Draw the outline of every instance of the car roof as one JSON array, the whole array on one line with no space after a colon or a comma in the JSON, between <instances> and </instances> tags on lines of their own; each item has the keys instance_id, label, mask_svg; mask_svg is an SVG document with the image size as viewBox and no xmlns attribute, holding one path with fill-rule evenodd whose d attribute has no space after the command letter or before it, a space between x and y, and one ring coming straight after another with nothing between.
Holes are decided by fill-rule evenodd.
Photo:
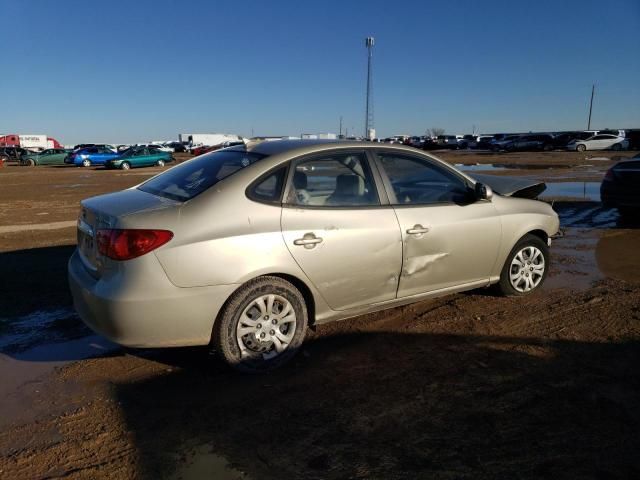
<instances>
[{"instance_id":1,"label":"car roof","mask_svg":"<svg viewBox=\"0 0 640 480\"><path fill-rule=\"evenodd\" d=\"M250 142L243 146L236 146L230 147L226 150L237 150L253 152L264 155L269 156L285 153L292 151L300 151L300 153L310 153L330 149L333 147L346 148L380 148L401 150L416 153L421 151L409 146L399 145L382 145L377 142L356 141L321 139L302 139L300 140L284 140L264 141L256 143Z\"/></svg>"}]
</instances>

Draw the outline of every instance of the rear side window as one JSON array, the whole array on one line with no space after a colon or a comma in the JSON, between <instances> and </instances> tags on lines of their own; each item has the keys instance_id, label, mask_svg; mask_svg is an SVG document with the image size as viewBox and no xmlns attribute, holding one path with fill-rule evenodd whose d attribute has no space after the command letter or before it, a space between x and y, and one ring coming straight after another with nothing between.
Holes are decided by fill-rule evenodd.
<instances>
[{"instance_id":1,"label":"rear side window","mask_svg":"<svg viewBox=\"0 0 640 480\"><path fill-rule=\"evenodd\" d=\"M283 186L286 178L287 166L278 169L259 180L251 187L247 193L250 198L259 202L272 203L280 203Z\"/></svg>"},{"instance_id":2,"label":"rear side window","mask_svg":"<svg viewBox=\"0 0 640 480\"><path fill-rule=\"evenodd\" d=\"M146 182L137 188L145 192L183 202L195 197L220 181L238 171L264 158L265 155L239 150L222 150L203 155L181 164Z\"/></svg>"}]
</instances>

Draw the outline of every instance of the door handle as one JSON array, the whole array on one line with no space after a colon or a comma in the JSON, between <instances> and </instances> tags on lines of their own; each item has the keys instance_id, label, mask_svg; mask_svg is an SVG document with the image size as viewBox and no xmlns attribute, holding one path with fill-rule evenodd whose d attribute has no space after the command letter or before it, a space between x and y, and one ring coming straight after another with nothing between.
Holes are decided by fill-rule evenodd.
<instances>
[{"instance_id":1,"label":"door handle","mask_svg":"<svg viewBox=\"0 0 640 480\"><path fill-rule=\"evenodd\" d=\"M298 246L303 246L307 249L311 249L315 247L315 245L320 243L324 240L320 237L316 237L314 233L307 233L303 235L303 238L295 239L293 243Z\"/></svg>"},{"instance_id":2,"label":"door handle","mask_svg":"<svg viewBox=\"0 0 640 480\"><path fill-rule=\"evenodd\" d=\"M415 235L419 235L424 234L429 232L429 228L423 226L419 224L415 224L414 227L407 229L406 232L408 234Z\"/></svg>"}]
</instances>

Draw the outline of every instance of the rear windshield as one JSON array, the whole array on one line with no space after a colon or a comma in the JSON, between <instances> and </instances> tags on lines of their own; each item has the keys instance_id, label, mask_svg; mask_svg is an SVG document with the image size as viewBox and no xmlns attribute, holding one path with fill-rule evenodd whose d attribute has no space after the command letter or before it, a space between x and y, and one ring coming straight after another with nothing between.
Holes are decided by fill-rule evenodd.
<instances>
[{"instance_id":1,"label":"rear windshield","mask_svg":"<svg viewBox=\"0 0 640 480\"><path fill-rule=\"evenodd\" d=\"M265 157L266 155L240 150L220 150L203 155L183 163L148 181L138 187L142 191L182 202L190 199L198 195L225 178Z\"/></svg>"}]
</instances>

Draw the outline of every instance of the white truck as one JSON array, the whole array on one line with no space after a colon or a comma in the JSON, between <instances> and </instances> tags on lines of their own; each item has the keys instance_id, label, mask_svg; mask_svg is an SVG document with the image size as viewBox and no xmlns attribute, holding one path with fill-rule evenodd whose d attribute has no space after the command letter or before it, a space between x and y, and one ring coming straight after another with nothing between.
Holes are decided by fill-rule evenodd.
<instances>
[{"instance_id":1,"label":"white truck","mask_svg":"<svg viewBox=\"0 0 640 480\"><path fill-rule=\"evenodd\" d=\"M185 142L192 146L204 145L209 146L219 145L228 142L232 142L243 141L243 138L237 135L217 133L209 134L181 133L179 136L179 142Z\"/></svg>"}]
</instances>

